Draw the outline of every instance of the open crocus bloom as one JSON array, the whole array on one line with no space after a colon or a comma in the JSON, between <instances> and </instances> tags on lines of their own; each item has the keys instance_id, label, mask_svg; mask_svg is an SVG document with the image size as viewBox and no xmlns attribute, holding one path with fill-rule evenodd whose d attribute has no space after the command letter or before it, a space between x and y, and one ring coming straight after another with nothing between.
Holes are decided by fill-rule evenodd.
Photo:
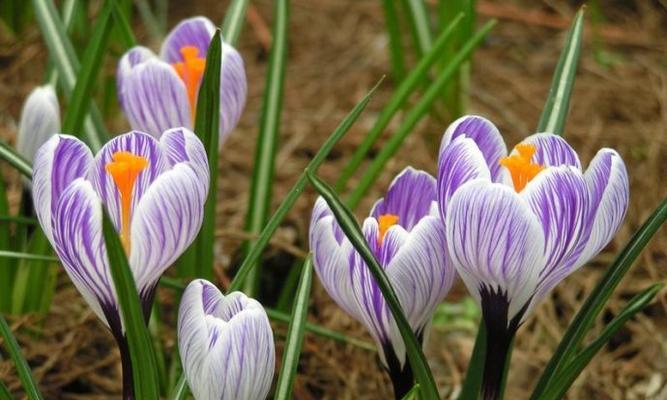
<instances>
[{"instance_id":1,"label":"open crocus bloom","mask_svg":"<svg viewBox=\"0 0 667 400\"><path fill-rule=\"evenodd\" d=\"M384 269L396 292L411 327L421 341L427 335L433 311L448 292L455 278L455 272L443 250L446 246L444 229L437 210L435 179L427 173L408 167L394 179L385 197L377 201L370 214L363 224L363 233L376 258ZM394 320L382 294L366 264L343 233L326 202L320 197L314 207L310 228L310 245L317 274L328 293L346 312L365 325L377 343L382 361L389 371L397 391L403 389L396 387L398 380L403 380L409 390L412 385L411 379L397 377L411 372L404 370L406 355L404 344Z\"/></svg>"},{"instance_id":2,"label":"open crocus bloom","mask_svg":"<svg viewBox=\"0 0 667 400\"><path fill-rule=\"evenodd\" d=\"M54 88L50 85L45 85L34 89L30 94L24 103L18 128L16 147L17 151L27 160L32 162L38 148L42 146L49 138L60 131L61 123L59 105L57 97Z\"/></svg>"},{"instance_id":3,"label":"open crocus bloom","mask_svg":"<svg viewBox=\"0 0 667 400\"><path fill-rule=\"evenodd\" d=\"M169 34L162 45L159 57L146 47L137 46L129 50L120 60L117 71L117 89L121 106L133 129L141 130L157 137L166 130L175 127L193 128L195 117L196 103L206 61L206 56L211 39L215 31L215 26L206 17L195 17L181 21ZM223 41L222 48L220 91L220 145L237 124L246 100L247 84L243 62L239 53L232 47Z\"/></svg>"},{"instance_id":4,"label":"open crocus bloom","mask_svg":"<svg viewBox=\"0 0 667 400\"><path fill-rule=\"evenodd\" d=\"M238 291L225 296L210 282L203 280L195 280L188 285L181 300L178 321L178 343L184 371L191 390L196 400L232 400L236 399L257 400L266 398L271 386L275 361L275 352L272 329L266 314L260 303Z\"/></svg>"},{"instance_id":5,"label":"open crocus bloom","mask_svg":"<svg viewBox=\"0 0 667 400\"><path fill-rule=\"evenodd\" d=\"M438 187L440 212L446 227L448 248L456 268L471 293L484 308L485 303L493 303L493 309L509 324L516 318L515 324L520 323L527 311L540 301L556 284L596 255L613 237L625 215L629 193L627 172L621 157L612 149L600 149L584 173L576 153L561 137L546 133L533 134L516 146L509 156L499 131L490 121L478 116L465 116L454 122L445 132L440 149Z\"/></svg>"},{"instance_id":6,"label":"open crocus bloom","mask_svg":"<svg viewBox=\"0 0 667 400\"><path fill-rule=\"evenodd\" d=\"M33 197L37 215L43 229L73 282L100 319L111 329L117 340L122 341L124 335L102 232L102 205L105 205L124 245L146 316L149 312L155 287L162 273L192 243L200 228L203 216L203 206L208 192L209 172L205 149L195 134L182 127L165 132L159 141L147 134L135 131L115 137L104 146L94 158L86 145L77 138L66 135L55 135L38 150L35 158L33 178Z\"/></svg>"}]
</instances>

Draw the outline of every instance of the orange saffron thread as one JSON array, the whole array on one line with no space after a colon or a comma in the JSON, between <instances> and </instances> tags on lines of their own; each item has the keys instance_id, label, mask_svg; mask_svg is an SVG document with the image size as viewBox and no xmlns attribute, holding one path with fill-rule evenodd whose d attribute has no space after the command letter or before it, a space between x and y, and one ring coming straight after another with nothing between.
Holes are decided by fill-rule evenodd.
<instances>
[{"instance_id":1,"label":"orange saffron thread","mask_svg":"<svg viewBox=\"0 0 667 400\"><path fill-rule=\"evenodd\" d=\"M392 214L384 214L377 217L379 227L378 240L379 244L382 244L384 237L389 229L390 228L398 223L399 219L399 216Z\"/></svg>"},{"instance_id":2,"label":"orange saffron thread","mask_svg":"<svg viewBox=\"0 0 667 400\"><path fill-rule=\"evenodd\" d=\"M535 145L529 144L518 144L515 148L516 154L505 157L500 159L499 164L507 168L511 175L514 187L516 192L521 192L530 181L540 172L545 168L537 163L533 163L531 160L536 151Z\"/></svg>"},{"instance_id":3,"label":"orange saffron thread","mask_svg":"<svg viewBox=\"0 0 667 400\"><path fill-rule=\"evenodd\" d=\"M191 109L191 114L193 122L195 118L197 96L200 83L204 72L206 60L205 58L199 57L199 49L194 46L184 46L179 50L183 57L183 61L171 64L185 85Z\"/></svg>"}]
</instances>

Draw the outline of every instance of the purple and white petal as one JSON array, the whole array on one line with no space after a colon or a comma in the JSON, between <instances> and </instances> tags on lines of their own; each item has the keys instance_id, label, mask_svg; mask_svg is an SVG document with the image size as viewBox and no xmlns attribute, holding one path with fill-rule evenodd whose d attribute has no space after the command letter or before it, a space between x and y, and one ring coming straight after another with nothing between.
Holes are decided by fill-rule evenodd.
<instances>
[{"instance_id":1,"label":"purple and white petal","mask_svg":"<svg viewBox=\"0 0 667 400\"><path fill-rule=\"evenodd\" d=\"M589 210L589 198L583 174L575 166L563 165L559 167L547 168L535 177L519 195L527 202L540 223L545 240L544 245L545 266L540 273L540 286L536 295L536 302L545 296L554 286L568 275L571 271L566 261L571 258L581 253L583 239L586 229L586 222Z\"/></svg>"},{"instance_id":2,"label":"purple and white petal","mask_svg":"<svg viewBox=\"0 0 667 400\"><path fill-rule=\"evenodd\" d=\"M34 89L30 94L24 104L21 114L18 130L16 146L18 153L22 155L28 161L33 162L37 150L52 136L60 132L61 126L60 113L58 100L54 88L50 85L45 85Z\"/></svg>"},{"instance_id":3,"label":"purple and white petal","mask_svg":"<svg viewBox=\"0 0 667 400\"><path fill-rule=\"evenodd\" d=\"M480 116L472 115L468 115L460 118L453 122L447 129L443 136L440 147L440 158L442 158L442 154L446 147L458 137L464 135L474 141L481 152L489 168L493 181L499 181L502 175L502 170L499 163L500 159L507 156L507 149L503 139L497 127L490 121Z\"/></svg>"},{"instance_id":4,"label":"purple and white petal","mask_svg":"<svg viewBox=\"0 0 667 400\"><path fill-rule=\"evenodd\" d=\"M127 112L125 108L125 99L124 84L126 79L132 72L137 65L141 64L150 59L156 58L156 55L149 49L143 46L135 46L125 53L119 61L116 73L116 79L117 91L120 105L124 112Z\"/></svg>"},{"instance_id":5,"label":"purple and white petal","mask_svg":"<svg viewBox=\"0 0 667 400\"><path fill-rule=\"evenodd\" d=\"M266 313L259 303L239 292L234 292L225 297L211 284L203 280L195 280L188 285L182 299L179 311L178 331L179 347L186 378L195 398L203 400L234 399L264 399L270 390L274 370L275 354L272 331Z\"/></svg>"},{"instance_id":6,"label":"purple and white petal","mask_svg":"<svg viewBox=\"0 0 667 400\"><path fill-rule=\"evenodd\" d=\"M185 162L200 169L201 173L205 175L205 179L209 180L209 172L208 157L205 149L200 139L193 132L186 128L181 127L168 130L163 133L160 139L160 147L170 166Z\"/></svg>"},{"instance_id":7,"label":"purple and white petal","mask_svg":"<svg viewBox=\"0 0 667 400\"><path fill-rule=\"evenodd\" d=\"M222 44L220 90L220 126L219 124L220 138L219 145L222 146L230 133L236 126L239 120L246 102L247 92L247 82L244 64L242 57L235 48L228 44L223 42Z\"/></svg>"},{"instance_id":8,"label":"purple and white petal","mask_svg":"<svg viewBox=\"0 0 667 400\"><path fill-rule=\"evenodd\" d=\"M509 301L508 321L514 317L529 303L538 283L539 273L545 262L542 252L535 249L544 249L544 237L539 223L527 204L510 188L504 185L483 180L474 180L463 185L452 197L447 211L446 230L447 245L454 265L469 291L481 306L482 300L480 291L487 290L502 294Z\"/></svg>"},{"instance_id":9,"label":"purple and white petal","mask_svg":"<svg viewBox=\"0 0 667 400\"><path fill-rule=\"evenodd\" d=\"M142 132L134 131L113 138L105 144L95 157L94 164L88 174L88 178L106 206L111 219L118 231L120 229L121 217L120 200L117 187L111 176L106 170L106 165L112 162L113 155L117 152L128 152L148 159L148 167L140 173L134 186L130 218L135 214L139 201L148 188L162 173L168 169L168 163L162 152L159 142L150 135Z\"/></svg>"},{"instance_id":10,"label":"purple and white petal","mask_svg":"<svg viewBox=\"0 0 667 400\"><path fill-rule=\"evenodd\" d=\"M155 58L146 61L134 67L131 72L125 76L123 85L122 98L125 113L132 128L136 130L147 132L157 138L165 131L171 128L180 127L192 128L190 105L185 85L172 66Z\"/></svg>"},{"instance_id":11,"label":"purple and white petal","mask_svg":"<svg viewBox=\"0 0 667 400\"><path fill-rule=\"evenodd\" d=\"M432 203L436 201L436 181L431 175L424 171L418 170L411 167L407 167L399 174L394 179L390 185L385 197L378 200L375 204L371 212L372 217L377 218L382 215L389 214L399 216L398 224L409 232L424 216L430 215Z\"/></svg>"},{"instance_id":12,"label":"purple and white petal","mask_svg":"<svg viewBox=\"0 0 667 400\"><path fill-rule=\"evenodd\" d=\"M112 279L110 273L106 250L102 230L102 204L91 183L82 178L77 178L60 194L53 218L53 240L54 248L71 280L98 317L109 327L109 322L105 316L105 312L117 312L118 308Z\"/></svg>"},{"instance_id":13,"label":"purple and white petal","mask_svg":"<svg viewBox=\"0 0 667 400\"><path fill-rule=\"evenodd\" d=\"M565 165L573 166L581 170L581 164L578 155L566 141L562 137L549 133L538 133L530 136L523 140L520 144L530 144L535 146L536 152L532 158L533 162L545 167ZM516 151L515 149L512 153L513 155Z\"/></svg>"},{"instance_id":14,"label":"purple and white petal","mask_svg":"<svg viewBox=\"0 0 667 400\"><path fill-rule=\"evenodd\" d=\"M40 224L47 237L53 245L54 241L52 232L54 223L53 219L59 199L68 186L76 179L85 176L91 167L93 160L93 156L89 148L81 141L73 136L65 135L55 135L39 148L35 156L33 167L32 185L33 201Z\"/></svg>"},{"instance_id":15,"label":"purple and white petal","mask_svg":"<svg viewBox=\"0 0 667 400\"><path fill-rule=\"evenodd\" d=\"M208 192L209 180L187 163L179 163L170 170L157 177L143 194L136 205L131 224L131 248L129 260L140 295L144 298L149 297L163 272L174 262L193 241L201 228L204 205Z\"/></svg>"},{"instance_id":16,"label":"purple and white petal","mask_svg":"<svg viewBox=\"0 0 667 400\"><path fill-rule=\"evenodd\" d=\"M208 18L200 16L186 19L181 22L170 31L163 43L160 52L160 58L171 64L182 61L181 48L188 46L195 46L199 51L199 56L205 57L212 37L215 32L215 26Z\"/></svg>"},{"instance_id":17,"label":"purple and white petal","mask_svg":"<svg viewBox=\"0 0 667 400\"><path fill-rule=\"evenodd\" d=\"M480 179L491 180L490 172L483 155L474 140L464 135L460 135L451 141L440 153L438 164L438 177L437 186L438 204L441 218L444 222L446 219L446 213L450 199L457 189L468 181L475 179Z\"/></svg>"}]
</instances>

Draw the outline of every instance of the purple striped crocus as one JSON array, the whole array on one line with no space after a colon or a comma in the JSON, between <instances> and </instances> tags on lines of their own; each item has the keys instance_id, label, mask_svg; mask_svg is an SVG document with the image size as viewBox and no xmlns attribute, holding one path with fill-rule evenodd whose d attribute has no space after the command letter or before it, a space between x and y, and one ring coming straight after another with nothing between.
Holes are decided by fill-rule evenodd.
<instances>
[{"instance_id":1,"label":"purple striped crocus","mask_svg":"<svg viewBox=\"0 0 667 400\"><path fill-rule=\"evenodd\" d=\"M481 306L489 339L482 397L487 400L497 398L508 347L518 327L554 286L601 251L613 237L624 217L627 208L629 193L627 172L623 161L616 151L605 148L600 150L584 172L577 154L561 137L548 133L540 133L530 136L516 146L509 155L499 131L490 121L478 116L465 116L454 122L444 134L439 155L438 193L440 213L445 225L447 249L458 272L471 294Z\"/></svg>"},{"instance_id":2,"label":"purple striped crocus","mask_svg":"<svg viewBox=\"0 0 667 400\"><path fill-rule=\"evenodd\" d=\"M258 400L265 399L270 389L274 371L275 357L275 350L272 331L267 315L260 303L238 291L225 296L210 282L200 279L192 281L187 287L181 301L178 319L178 344L184 372L190 388L196 400Z\"/></svg>"},{"instance_id":3,"label":"purple striped crocus","mask_svg":"<svg viewBox=\"0 0 667 400\"><path fill-rule=\"evenodd\" d=\"M194 124L197 98L205 66L208 47L216 28L206 17L193 17L182 21L169 33L163 43L158 57L148 48L139 45L129 50L120 60L117 69L117 88L120 104L133 129L141 130L157 137L166 130L175 127L185 127L192 129ZM247 84L243 61L239 53L223 40L222 49L220 92L220 145L237 124L245 103L247 91Z\"/></svg>"},{"instance_id":4,"label":"purple striped crocus","mask_svg":"<svg viewBox=\"0 0 667 400\"><path fill-rule=\"evenodd\" d=\"M428 334L433 311L452 286L456 274L446 254L441 250L446 248L444 227L438 214L435 179L427 173L408 167L396 177L391 184L385 197L376 202L369 216L363 223L363 233L376 258L384 269L396 293L411 327L422 344ZM315 269L323 285L331 297L350 315L364 324L377 344L381 360L392 380L396 397L401 398L413 385L412 373L406 360L405 346L386 302L368 267L342 231L325 201L319 197L314 207L310 228L310 243Z\"/></svg>"},{"instance_id":5,"label":"purple striped crocus","mask_svg":"<svg viewBox=\"0 0 667 400\"><path fill-rule=\"evenodd\" d=\"M38 148L42 146L49 138L60 131L61 122L59 104L54 88L50 85L45 85L34 89L30 94L24 103L19 124L16 145L17 151L27 160L32 162Z\"/></svg>"},{"instance_id":6,"label":"purple striped crocus","mask_svg":"<svg viewBox=\"0 0 667 400\"><path fill-rule=\"evenodd\" d=\"M161 274L192 242L200 229L209 182L209 170L205 149L195 134L183 127L165 131L159 141L148 134L135 131L115 137L94 156L86 145L77 138L66 135L55 135L40 148L35 157L33 177L33 197L37 215L43 229L70 278L99 318L109 327L120 347L124 374L124 399L133 398L131 365L102 231L102 207L105 206L125 248L146 317L148 319L155 289Z\"/></svg>"}]
</instances>

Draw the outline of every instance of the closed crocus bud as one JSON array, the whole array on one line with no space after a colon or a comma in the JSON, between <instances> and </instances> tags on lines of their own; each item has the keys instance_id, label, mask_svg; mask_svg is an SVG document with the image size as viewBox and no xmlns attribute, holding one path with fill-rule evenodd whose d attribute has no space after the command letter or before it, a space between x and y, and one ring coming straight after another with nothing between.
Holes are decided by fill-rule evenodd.
<instances>
[{"instance_id":1,"label":"closed crocus bud","mask_svg":"<svg viewBox=\"0 0 667 400\"><path fill-rule=\"evenodd\" d=\"M59 132L61 128L61 124L59 106L55 91L51 85L45 85L34 89L28 97L23 106L19 127L16 146L19 153L27 160L32 162L37 149L42 145L53 135Z\"/></svg>"},{"instance_id":2,"label":"closed crocus bud","mask_svg":"<svg viewBox=\"0 0 667 400\"><path fill-rule=\"evenodd\" d=\"M267 315L260 303L238 291L225 296L212 284L205 280L193 280L186 289L181 300L178 321L178 341L185 377L196 400L256 400L265 399L270 389L274 371L275 353L272 330Z\"/></svg>"}]
</instances>

